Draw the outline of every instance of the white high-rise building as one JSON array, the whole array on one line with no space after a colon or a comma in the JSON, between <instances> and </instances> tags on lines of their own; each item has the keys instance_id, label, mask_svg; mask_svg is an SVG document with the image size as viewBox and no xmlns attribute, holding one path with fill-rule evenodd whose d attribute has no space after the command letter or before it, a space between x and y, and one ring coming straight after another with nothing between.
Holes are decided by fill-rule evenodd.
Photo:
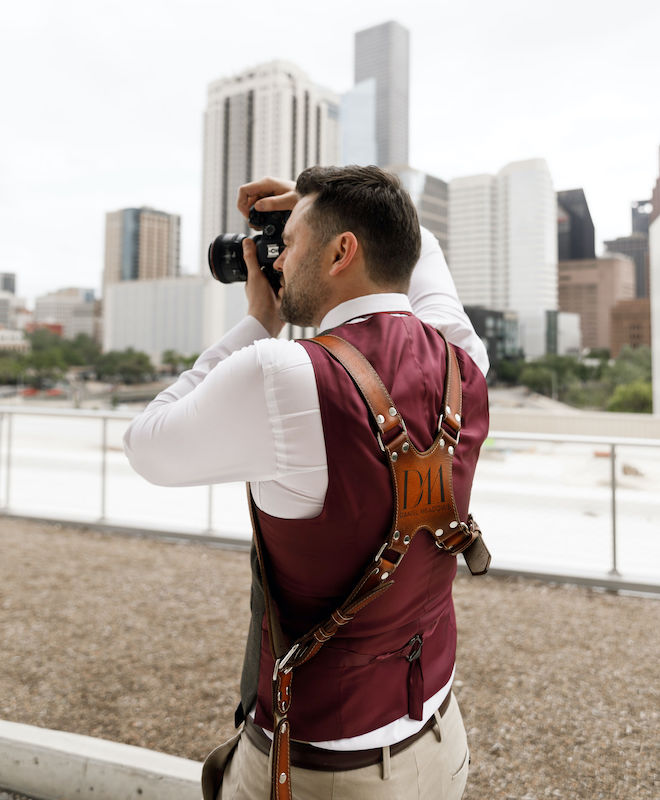
<instances>
[{"instance_id":1,"label":"white high-rise building","mask_svg":"<svg viewBox=\"0 0 660 800\"><path fill-rule=\"evenodd\" d=\"M204 119L203 173L200 268L203 275L208 272L207 255L209 245L219 233L242 233L248 231L246 222L235 207L239 185L267 175L293 179L307 166L338 164L340 156L339 101L338 95L312 82L306 74L295 65L285 61L273 61L209 83L207 106ZM245 314L244 284L224 286L226 329L236 323Z\"/></svg>"},{"instance_id":2,"label":"white high-rise building","mask_svg":"<svg viewBox=\"0 0 660 800\"><path fill-rule=\"evenodd\" d=\"M409 164L409 31L398 22L390 21L385 23L359 31L355 35L355 52L354 81L357 87L365 81L374 80L374 84L364 84L363 92L375 92L376 160L368 162L383 167ZM345 152L349 161L365 162L350 158L351 146ZM356 126L351 120L346 121L355 130Z\"/></svg>"},{"instance_id":3,"label":"white high-rise building","mask_svg":"<svg viewBox=\"0 0 660 800\"><path fill-rule=\"evenodd\" d=\"M521 343L527 357L538 357L546 352L546 311L557 311L557 230L556 197L548 166L543 158L509 163L496 176L480 175L454 179L449 185L449 264L462 302L467 305L479 305L502 311L514 311L519 317Z\"/></svg>"},{"instance_id":4,"label":"white high-rise building","mask_svg":"<svg viewBox=\"0 0 660 800\"><path fill-rule=\"evenodd\" d=\"M449 184L449 210L448 233L449 241L447 257L459 297L464 305L482 307L495 310L505 310L506 306L501 284L496 282L497 268L496 179L491 175L485 174L452 179Z\"/></svg>"}]
</instances>

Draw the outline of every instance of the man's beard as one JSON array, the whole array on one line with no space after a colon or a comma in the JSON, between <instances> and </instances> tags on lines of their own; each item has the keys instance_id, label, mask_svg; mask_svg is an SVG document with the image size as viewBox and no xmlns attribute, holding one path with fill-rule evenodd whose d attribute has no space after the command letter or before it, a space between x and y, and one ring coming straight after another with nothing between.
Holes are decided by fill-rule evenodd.
<instances>
[{"instance_id":1,"label":"man's beard","mask_svg":"<svg viewBox=\"0 0 660 800\"><path fill-rule=\"evenodd\" d=\"M282 291L282 300L280 310L280 318L286 322L301 326L309 326L318 324L320 320L319 310L327 299L329 292L328 288L321 280L320 260L308 251L297 267L294 277L285 282Z\"/></svg>"}]
</instances>

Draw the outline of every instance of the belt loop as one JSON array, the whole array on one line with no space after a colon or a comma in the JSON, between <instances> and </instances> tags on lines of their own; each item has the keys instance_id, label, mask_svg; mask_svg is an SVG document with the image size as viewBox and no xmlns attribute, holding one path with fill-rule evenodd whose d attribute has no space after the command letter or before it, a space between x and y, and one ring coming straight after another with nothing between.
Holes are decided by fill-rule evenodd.
<instances>
[{"instance_id":1,"label":"belt loop","mask_svg":"<svg viewBox=\"0 0 660 800\"><path fill-rule=\"evenodd\" d=\"M437 738L439 742L442 742L442 737L441 716L438 709L434 713L435 723L433 727Z\"/></svg>"},{"instance_id":2,"label":"belt loop","mask_svg":"<svg viewBox=\"0 0 660 800\"><path fill-rule=\"evenodd\" d=\"M382 780L389 780L391 775L390 746L384 746L382 749Z\"/></svg>"}]
</instances>

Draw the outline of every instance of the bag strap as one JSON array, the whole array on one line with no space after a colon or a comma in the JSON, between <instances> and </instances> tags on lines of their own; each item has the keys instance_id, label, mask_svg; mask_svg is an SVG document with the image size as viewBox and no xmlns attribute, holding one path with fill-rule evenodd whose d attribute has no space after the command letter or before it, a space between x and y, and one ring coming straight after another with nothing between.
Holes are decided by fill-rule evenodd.
<instances>
[{"instance_id":1,"label":"bag strap","mask_svg":"<svg viewBox=\"0 0 660 800\"><path fill-rule=\"evenodd\" d=\"M293 669L309 660L345 625L361 610L393 585L392 577L420 529L430 530L439 549L453 556L463 552L472 574L483 574L488 568L490 556L481 538L481 531L470 515L465 523L460 520L454 498L452 479L453 456L460 439L462 404L461 375L456 353L446 340L446 366L442 409L435 441L427 451L420 453L410 441L404 421L382 381L367 359L347 341L334 335L323 335L313 339L344 367L356 386L369 410L381 449L386 453L395 498L393 520L389 534L345 601L325 620L292 643L284 633L270 589L265 547L255 504L248 486L248 498L263 586L270 645L275 663L273 677L273 744L270 800L291 800L289 708L291 703ZM418 476L419 483L413 489L411 475ZM412 502L414 492L418 498Z\"/></svg>"}]
</instances>

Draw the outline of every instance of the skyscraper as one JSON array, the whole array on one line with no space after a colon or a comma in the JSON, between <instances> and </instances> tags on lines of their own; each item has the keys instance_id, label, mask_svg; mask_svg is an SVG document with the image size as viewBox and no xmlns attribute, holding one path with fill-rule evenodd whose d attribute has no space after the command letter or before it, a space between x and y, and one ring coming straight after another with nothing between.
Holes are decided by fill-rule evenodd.
<instances>
[{"instance_id":1,"label":"skyscraper","mask_svg":"<svg viewBox=\"0 0 660 800\"><path fill-rule=\"evenodd\" d=\"M557 310L557 225L556 198L548 166L542 158L509 163L496 176L480 175L454 179L449 185L449 265L462 301L468 305L478 305L502 311L512 311L518 314L522 347L530 358L545 353L547 312Z\"/></svg>"},{"instance_id":2,"label":"skyscraper","mask_svg":"<svg viewBox=\"0 0 660 800\"><path fill-rule=\"evenodd\" d=\"M127 280L142 280L177 276L180 270L180 216L145 207L124 209L106 214L106 223L104 285Z\"/></svg>"},{"instance_id":3,"label":"skyscraper","mask_svg":"<svg viewBox=\"0 0 660 800\"><path fill-rule=\"evenodd\" d=\"M16 273L2 272L0 274L0 291L8 292L12 294L16 294Z\"/></svg>"},{"instance_id":4,"label":"skyscraper","mask_svg":"<svg viewBox=\"0 0 660 800\"><path fill-rule=\"evenodd\" d=\"M578 189L557 192L558 234L558 257L560 261L588 258L595 259L595 233L592 219L583 189Z\"/></svg>"},{"instance_id":5,"label":"skyscraper","mask_svg":"<svg viewBox=\"0 0 660 800\"><path fill-rule=\"evenodd\" d=\"M449 182L449 240L447 258L456 286L458 294L464 304L502 311L506 310L506 300L503 293L504 281L498 281L497 244L497 203L496 180L493 175L483 174L456 178Z\"/></svg>"},{"instance_id":6,"label":"skyscraper","mask_svg":"<svg viewBox=\"0 0 660 800\"><path fill-rule=\"evenodd\" d=\"M354 80L356 87L366 81L373 80L372 89L375 95L376 164L383 167L408 164L409 134L409 31L397 22L390 21L355 33L355 57Z\"/></svg>"},{"instance_id":7,"label":"skyscraper","mask_svg":"<svg viewBox=\"0 0 660 800\"><path fill-rule=\"evenodd\" d=\"M631 205L631 211L632 233L642 233L648 235L650 219L653 211L653 207L652 200L634 201Z\"/></svg>"},{"instance_id":8,"label":"skyscraper","mask_svg":"<svg viewBox=\"0 0 660 800\"><path fill-rule=\"evenodd\" d=\"M398 175L403 186L408 192L417 211L420 224L428 229L437 238L444 253L446 253L447 247L448 184L439 178L408 167L395 167L391 170Z\"/></svg>"},{"instance_id":9,"label":"skyscraper","mask_svg":"<svg viewBox=\"0 0 660 800\"><path fill-rule=\"evenodd\" d=\"M208 244L220 233L245 231L245 221L236 208L237 191L240 185L267 175L293 179L306 167L317 164L325 165L337 163L339 156L339 99L337 95L313 83L303 71L293 64L283 61L273 61L209 83L204 126L201 252L201 270L206 273Z\"/></svg>"},{"instance_id":10,"label":"skyscraper","mask_svg":"<svg viewBox=\"0 0 660 800\"><path fill-rule=\"evenodd\" d=\"M204 117L204 144L200 267L202 274L208 274L207 255L209 245L219 233L247 232L247 223L235 207L239 185L267 175L293 179L307 166L336 164L339 160L339 97L334 93L313 83L303 71L289 62L273 61L215 81L209 85L207 107ZM246 308L243 284L222 286L224 298L224 331L243 318Z\"/></svg>"}]
</instances>

